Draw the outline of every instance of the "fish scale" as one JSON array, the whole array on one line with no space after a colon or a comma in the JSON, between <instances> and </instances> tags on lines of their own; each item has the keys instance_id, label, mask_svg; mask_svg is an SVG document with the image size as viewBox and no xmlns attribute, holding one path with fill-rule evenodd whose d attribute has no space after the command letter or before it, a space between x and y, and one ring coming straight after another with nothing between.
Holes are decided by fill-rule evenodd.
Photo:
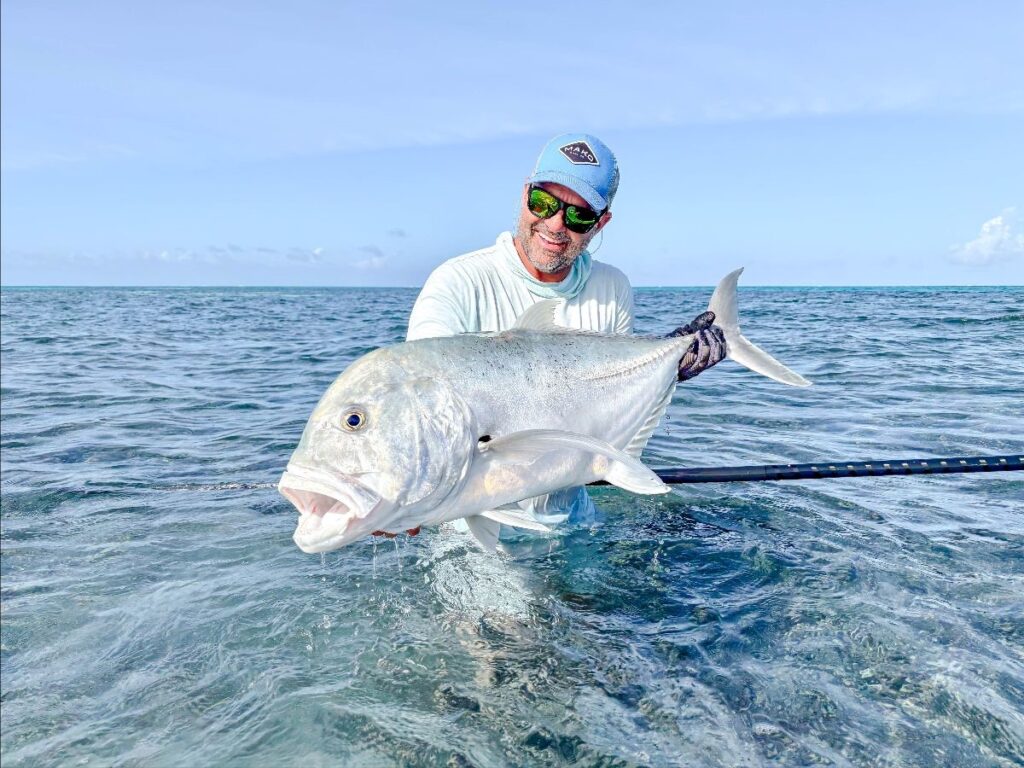
<instances>
[{"instance_id":1,"label":"fish scale","mask_svg":"<svg viewBox=\"0 0 1024 768\"><path fill-rule=\"evenodd\" d=\"M447 377L474 411L485 434L504 434L529 428L550 428L594 434L587 422L598 416L604 426L595 425L611 445L621 449L626 446L675 382L677 364L693 337L662 339L619 337L513 330L495 337L470 335L461 338L457 350L452 350L449 338L427 339L400 346L394 349L395 361L412 376ZM619 410L612 416L592 409L592 416L579 412L578 403L600 403L621 398L625 391L632 408ZM535 403L547 404L543 409L529 407Z\"/></svg>"}]
</instances>

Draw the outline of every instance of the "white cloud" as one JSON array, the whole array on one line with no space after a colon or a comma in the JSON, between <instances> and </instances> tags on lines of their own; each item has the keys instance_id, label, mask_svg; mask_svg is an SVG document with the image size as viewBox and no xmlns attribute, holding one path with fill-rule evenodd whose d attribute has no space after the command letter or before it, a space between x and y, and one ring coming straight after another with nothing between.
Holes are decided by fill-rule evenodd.
<instances>
[{"instance_id":1,"label":"white cloud","mask_svg":"<svg viewBox=\"0 0 1024 768\"><path fill-rule=\"evenodd\" d=\"M291 261L306 263L320 263L324 261L325 249L319 246L312 249L293 247L289 248L286 254L286 258Z\"/></svg>"},{"instance_id":2,"label":"white cloud","mask_svg":"<svg viewBox=\"0 0 1024 768\"><path fill-rule=\"evenodd\" d=\"M352 267L363 270L374 270L383 268L388 263L388 256L378 247L374 245L368 245L360 248L359 250L369 255L368 258L362 259L351 264Z\"/></svg>"},{"instance_id":3,"label":"white cloud","mask_svg":"<svg viewBox=\"0 0 1024 768\"><path fill-rule=\"evenodd\" d=\"M1024 253L1024 234L1018 231L1015 209L1011 207L982 224L979 234L976 238L964 244L954 245L951 249L955 260L968 265L984 266L1021 257Z\"/></svg>"},{"instance_id":4,"label":"white cloud","mask_svg":"<svg viewBox=\"0 0 1024 768\"><path fill-rule=\"evenodd\" d=\"M352 264L354 268L366 270L374 270L383 268L388 263L388 256L379 256L358 261Z\"/></svg>"}]
</instances>

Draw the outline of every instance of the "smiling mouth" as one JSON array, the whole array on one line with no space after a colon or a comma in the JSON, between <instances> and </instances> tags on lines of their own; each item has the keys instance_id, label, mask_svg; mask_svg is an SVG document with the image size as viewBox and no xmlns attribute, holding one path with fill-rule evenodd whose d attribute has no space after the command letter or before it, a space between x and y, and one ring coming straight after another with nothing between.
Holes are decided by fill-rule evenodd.
<instances>
[{"instance_id":1,"label":"smiling mouth","mask_svg":"<svg viewBox=\"0 0 1024 768\"><path fill-rule=\"evenodd\" d=\"M370 532L374 526L368 520L381 502L380 496L351 477L326 479L309 470L289 465L278 485L279 492L293 504L299 513L299 519L293 538L301 550L308 553L326 552L340 547Z\"/></svg>"},{"instance_id":2,"label":"smiling mouth","mask_svg":"<svg viewBox=\"0 0 1024 768\"><path fill-rule=\"evenodd\" d=\"M570 240L564 240L553 238L538 229L534 229L535 232L542 243L546 248L554 250L562 250L569 244Z\"/></svg>"}]
</instances>

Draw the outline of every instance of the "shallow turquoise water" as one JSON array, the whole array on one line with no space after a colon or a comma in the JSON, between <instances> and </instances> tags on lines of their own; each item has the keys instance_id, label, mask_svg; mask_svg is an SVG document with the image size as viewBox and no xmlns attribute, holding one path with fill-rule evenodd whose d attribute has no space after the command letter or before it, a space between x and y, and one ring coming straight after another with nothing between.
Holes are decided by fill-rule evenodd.
<instances>
[{"instance_id":1,"label":"shallow turquoise water","mask_svg":"<svg viewBox=\"0 0 1024 768\"><path fill-rule=\"evenodd\" d=\"M272 488L321 392L351 359L402 337L414 290L4 289L2 296L2 757L4 766L380 765L1003 766L1024 764L1024 483L1019 474L692 486L655 501L608 488L594 491L605 521L553 537L518 537L495 559L456 534L433 531L394 543L363 543L323 557L303 555L291 541L295 512ZM747 335L816 383L806 391L783 387L727 363L681 387L644 460L656 467L1007 453L1024 451L1024 289L746 289L740 288L741 315ZM639 291L639 331L664 333L703 309L709 289Z\"/></svg>"}]
</instances>

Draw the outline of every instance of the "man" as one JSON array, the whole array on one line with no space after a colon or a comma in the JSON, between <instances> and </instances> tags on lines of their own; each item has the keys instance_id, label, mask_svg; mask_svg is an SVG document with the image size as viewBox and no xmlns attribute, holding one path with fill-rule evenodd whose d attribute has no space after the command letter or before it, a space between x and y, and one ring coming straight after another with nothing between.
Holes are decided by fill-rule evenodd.
<instances>
[{"instance_id":1,"label":"man","mask_svg":"<svg viewBox=\"0 0 1024 768\"><path fill-rule=\"evenodd\" d=\"M632 333L634 322L634 304L630 282L618 268L593 260L586 246L612 219L611 206L620 182L616 157L604 143L590 134L566 134L553 139L543 148L533 172L524 184L515 232L499 234L495 245L448 260L431 273L413 307L406 340L480 332L498 332L510 329L521 314L538 301L554 298L563 300L559 325L606 334ZM530 508L541 522L586 522L594 518L594 505L583 488L571 488L533 500ZM705 315L675 333L699 333L683 365L688 379L724 357L724 340Z\"/></svg>"},{"instance_id":2,"label":"man","mask_svg":"<svg viewBox=\"0 0 1024 768\"><path fill-rule=\"evenodd\" d=\"M587 134L572 134L556 137L542 151L534 171L523 188L515 234L503 232L490 247L451 259L436 269L427 280L411 312L407 340L469 332L496 332L509 329L524 311L538 301L553 298L565 299L563 325L603 333L630 333L633 327L633 292L625 275L613 266L594 261L586 249L593 238L612 218L610 207L618 187L619 171L614 155L603 142Z\"/></svg>"}]
</instances>

